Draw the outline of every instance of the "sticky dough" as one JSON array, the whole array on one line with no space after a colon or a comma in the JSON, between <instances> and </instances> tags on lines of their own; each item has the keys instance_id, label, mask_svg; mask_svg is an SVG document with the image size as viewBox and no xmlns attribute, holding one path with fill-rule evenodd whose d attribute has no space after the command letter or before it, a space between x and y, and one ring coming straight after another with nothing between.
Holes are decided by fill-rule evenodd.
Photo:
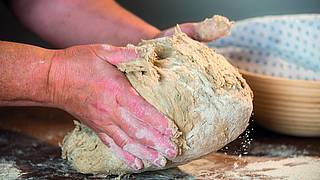
<instances>
[{"instance_id":1,"label":"sticky dough","mask_svg":"<svg viewBox=\"0 0 320 180\"><path fill-rule=\"evenodd\" d=\"M177 29L176 33L172 36L142 42L137 47L140 57L136 60L118 65L118 69L124 73L132 85L142 97L169 118L175 135L172 140L180 149L180 155L168 162L166 168L176 166L198 158L211 152L216 151L239 136L246 128L253 108L252 103L252 92L246 82L239 73L224 57L205 45L191 39ZM83 173L123 174L134 172L112 153L89 128L82 124L76 123L75 129L64 138L62 149L62 156L69 161L76 170ZM141 171L155 170L160 169L144 161L144 167Z\"/></svg>"}]
</instances>

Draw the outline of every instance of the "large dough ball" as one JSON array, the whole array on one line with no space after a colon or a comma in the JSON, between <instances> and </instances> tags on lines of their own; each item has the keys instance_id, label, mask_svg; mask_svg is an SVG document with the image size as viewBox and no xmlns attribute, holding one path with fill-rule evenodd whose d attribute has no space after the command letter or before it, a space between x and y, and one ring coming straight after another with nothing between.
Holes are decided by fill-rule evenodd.
<instances>
[{"instance_id":1,"label":"large dough ball","mask_svg":"<svg viewBox=\"0 0 320 180\"><path fill-rule=\"evenodd\" d=\"M252 92L249 87L236 68L229 64L225 58L203 44L193 40L183 33L178 30L174 36L145 41L139 44L138 49L140 56L136 61L120 64L118 68L123 71L130 82L140 95L164 114L178 127L173 140L180 148L181 154L170 162L166 168L185 163L219 149L239 136L246 129L253 108L252 103ZM63 157L72 163L76 170L85 173L94 173L117 174L129 173L133 171L118 159L99 139L90 129L83 125L77 124L76 128L68 135L65 137L62 148ZM142 171L159 169L146 162L145 167Z\"/></svg>"}]
</instances>

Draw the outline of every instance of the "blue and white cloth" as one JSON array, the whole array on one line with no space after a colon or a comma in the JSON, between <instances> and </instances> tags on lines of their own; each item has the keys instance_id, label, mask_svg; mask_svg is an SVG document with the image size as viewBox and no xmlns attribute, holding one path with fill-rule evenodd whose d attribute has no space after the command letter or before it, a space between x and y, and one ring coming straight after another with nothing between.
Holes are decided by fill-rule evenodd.
<instances>
[{"instance_id":1,"label":"blue and white cloth","mask_svg":"<svg viewBox=\"0 0 320 180\"><path fill-rule=\"evenodd\" d=\"M256 73L292 79L309 80L320 80L320 14L305 14L301 15L268 16L248 19L236 22L231 31L231 35L209 43L208 46L216 49L218 53L225 55L231 62L234 65L241 69Z\"/></svg>"}]
</instances>

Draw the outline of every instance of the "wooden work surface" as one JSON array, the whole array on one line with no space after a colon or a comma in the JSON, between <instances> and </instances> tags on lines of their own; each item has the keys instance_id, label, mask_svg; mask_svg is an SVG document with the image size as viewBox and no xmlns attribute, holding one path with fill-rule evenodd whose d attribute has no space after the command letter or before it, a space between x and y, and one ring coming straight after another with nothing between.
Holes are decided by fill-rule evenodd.
<instances>
[{"instance_id":1,"label":"wooden work surface","mask_svg":"<svg viewBox=\"0 0 320 180\"><path fill-rule=\"evenodd\" d=\"M20 170L20 175L19 179L102 179L115 178L102 176L86 175L75 172L66 161L60 158L60 149L58 145L66 133L73 129L73 117L62 111L54 109L42 108L0 108L0 169L1 167L1 162L13 162L15 167ZM292 137L276 134L265 130L255 125L252 125L248 128L250 133L246 133L218 153L214 153L200 159L179 167L163 171L149 172L138 174L124 176L123 179L219 179L258 178L269 179L274 177L259 176L259 173L240 170L249 163L285 159L289 157L300 156L309 156L320 163L320 138L304 138ZM238 172L237 176L232 174L226 175L226 172ZM246 153L241 157L237 156L242 153ZM298 166L305 163L300 163L292 166ZM254 139L251 141L247 140Z\"/></svg>"}]
</instances>

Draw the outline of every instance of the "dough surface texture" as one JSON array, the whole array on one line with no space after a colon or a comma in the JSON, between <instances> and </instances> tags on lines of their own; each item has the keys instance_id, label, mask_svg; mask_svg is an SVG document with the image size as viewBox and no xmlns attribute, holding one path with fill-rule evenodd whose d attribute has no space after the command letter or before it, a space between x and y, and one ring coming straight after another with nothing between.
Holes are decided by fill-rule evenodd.
<instances>
[{"instance_id":1,"label":"dough surface texture","mask_svg":"<svg viewBox=\"0 0 320 180\"><path fill-rule=\"evenodd\" d=\"M170 119L174 133L172 140L179 146L180 154L174 160L168 160L166 168L176 166L198 158L211 152L216 151L235 139L246 129L253 109L252 100L253 96L251 89L239 73L224 57L205 45L191 39L177 28L173 36L144 41L137 46L140 57L135 60L118 65L118 69L124 73L134 88L142 97ZM77 171L84 173L122 174L134 172L123 163L101 142L94 132L81 123L76 123L76 128L64 138L62 149L62 156L70 162ZM160 169L144 161L144 167L141 171L146 171Z\"/></svg>"}]
</instances>

